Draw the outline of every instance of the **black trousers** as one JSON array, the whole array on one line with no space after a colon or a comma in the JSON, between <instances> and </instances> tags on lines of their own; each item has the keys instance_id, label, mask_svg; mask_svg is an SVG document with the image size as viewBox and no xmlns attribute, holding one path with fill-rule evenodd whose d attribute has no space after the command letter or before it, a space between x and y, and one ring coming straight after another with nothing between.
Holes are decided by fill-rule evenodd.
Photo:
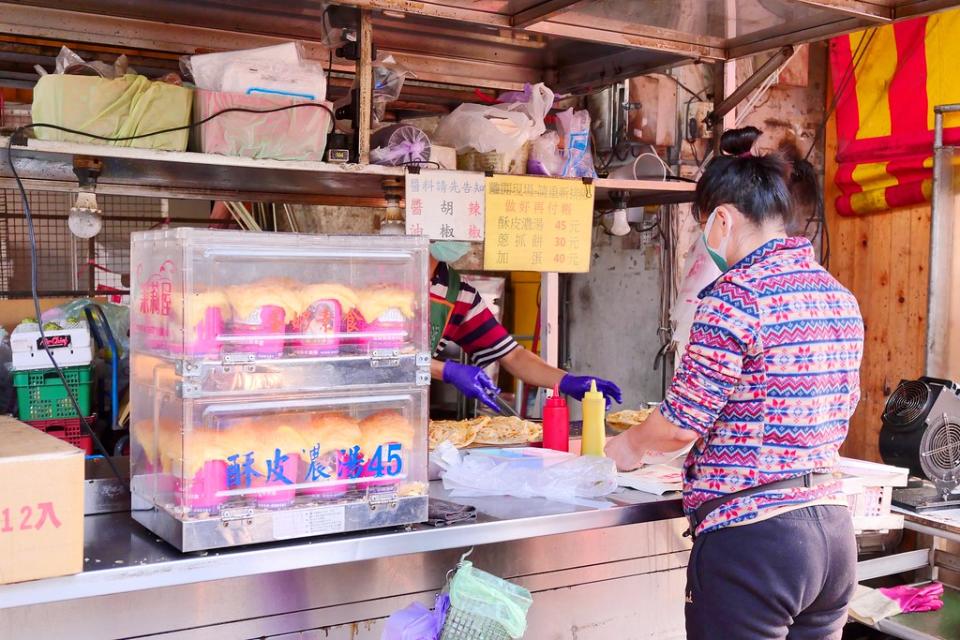
<instances>
[{"instance_id":1,"label":"black trousers","mask_svg":"<svg viewBox=\"0 0 960 640\"><path fill-rule=\"evenodd\" d=\"M849 510L843 506L810 506L753 524L722 529L700 535L695 540L687 572L686 625L688 640L831 640L840 638L847 616L847 608L856 584L856 542Z\"/></svg>"}]
</instances>

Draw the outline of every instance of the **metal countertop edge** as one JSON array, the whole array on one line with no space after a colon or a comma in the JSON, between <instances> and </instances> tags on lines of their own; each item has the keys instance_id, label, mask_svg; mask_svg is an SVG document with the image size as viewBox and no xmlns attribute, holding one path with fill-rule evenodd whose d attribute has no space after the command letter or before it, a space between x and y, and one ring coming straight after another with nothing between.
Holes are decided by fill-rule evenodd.
<instances>
[{"instance_id":1,"label":"metal countertop edge","mask_svg":"<svg viewBox=\"0 0 960 640\"><path fill-rule=\"evenodd\" d=\"M607 509L465 524L438 528L421 528L413 530L328 540L320 538L304 539L303 543L218 554L214 550L205 556L189 556L171 561L103 570L0 586L0 609L34 605L203 582L310 568L396 556L503 542L672 519L681 516L680 498L636 504L621 504Z\"/></svg>"}]
</instances>

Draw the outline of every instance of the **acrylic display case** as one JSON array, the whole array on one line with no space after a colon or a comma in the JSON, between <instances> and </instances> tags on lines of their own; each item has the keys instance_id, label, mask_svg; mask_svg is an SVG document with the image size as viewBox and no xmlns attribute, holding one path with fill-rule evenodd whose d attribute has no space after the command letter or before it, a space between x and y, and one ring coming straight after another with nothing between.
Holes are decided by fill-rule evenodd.
<instances>
[{"instance_id":1,"label":"acrylic display case","mask_svg":"<svg viewBox=\"0 0 960 640\"><path fill-rule=\"evenodd\" d=\"M183 551L187 551L409 524L425 520L427 512L427 390L430 358L426 348L427 246L424 240L400 237L342 237L181 229L134 234L132 243L131 400L131 480L134 518Z\"/></svg>"}]
</instances>

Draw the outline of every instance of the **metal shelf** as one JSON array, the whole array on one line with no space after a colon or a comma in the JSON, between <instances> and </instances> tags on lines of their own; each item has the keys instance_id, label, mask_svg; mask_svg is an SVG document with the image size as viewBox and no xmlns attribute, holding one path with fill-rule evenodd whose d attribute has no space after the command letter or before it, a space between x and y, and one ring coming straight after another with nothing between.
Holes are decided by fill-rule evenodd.
<instances>
[{"instance_id":1,"label":"metal shelf","mask_svg":"<svg viewBox=\"0 0 960 640\"><path fill-rule=\"evenodd\" d=\"M103 169L97 184L97 193L186 199L267 201L366 206L384 206L383 180L402 178L404 169L374 165L337 165L317 162L262 160L187 152L174 152L101 145L79 144L30 140L27 147L13 147L13 161L28 190L76 191L77 179L73 172L73 159L78 156L96 157L103 161ZM11 188L14 184L7 156L4 152L0 167L0 187ZM0 138L0 147L6 148L7 138Z\"/></svg>"},{"instance_id":2,"label":"metal shelf","mask_svg":"<svg viewBox=\"0 0 960 640\"><path fill-rule=\"evenodd\" d=\"M187 152L172 152L103 145L81 144L29 140L27 147L13 146L13 159L27 189L71 192L77 190L77 179L73 172L74 158L78 156L96 157L103 161L103 169L97 184L98 193L189 199L267 201L364 206L384 206L383 185L385 180L402 182L405 169L375 165L339 165L315 162L264 160ZM632 205L690 201L695 184L677 181L597 179L595 183L598 202L606 202L613 191L626 192ZM15 185L5 152L0 163L0 188L11 188ZM7 139L0 137L0 148L6 149Z\"/></svg>"}]
</instances>

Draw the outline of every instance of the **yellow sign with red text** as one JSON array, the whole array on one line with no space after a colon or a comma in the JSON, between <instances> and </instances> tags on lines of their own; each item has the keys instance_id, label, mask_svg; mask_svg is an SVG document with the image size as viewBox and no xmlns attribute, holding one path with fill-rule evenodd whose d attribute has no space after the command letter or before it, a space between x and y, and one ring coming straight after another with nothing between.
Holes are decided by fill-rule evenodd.
<instances>
[{"instance_id":1,"label":"yellow sign with red text","mask_svg":"<svg viewBox=\"0 0 960 640\"><path fill-rule=\"evenodd\" d=\"M594 198L594 187L579 180L567 180L522 176L497 175L486 179L485 208L485 237L484 268L488 270L580 273L589 271Z\"/></svg>"}]
</instances>

